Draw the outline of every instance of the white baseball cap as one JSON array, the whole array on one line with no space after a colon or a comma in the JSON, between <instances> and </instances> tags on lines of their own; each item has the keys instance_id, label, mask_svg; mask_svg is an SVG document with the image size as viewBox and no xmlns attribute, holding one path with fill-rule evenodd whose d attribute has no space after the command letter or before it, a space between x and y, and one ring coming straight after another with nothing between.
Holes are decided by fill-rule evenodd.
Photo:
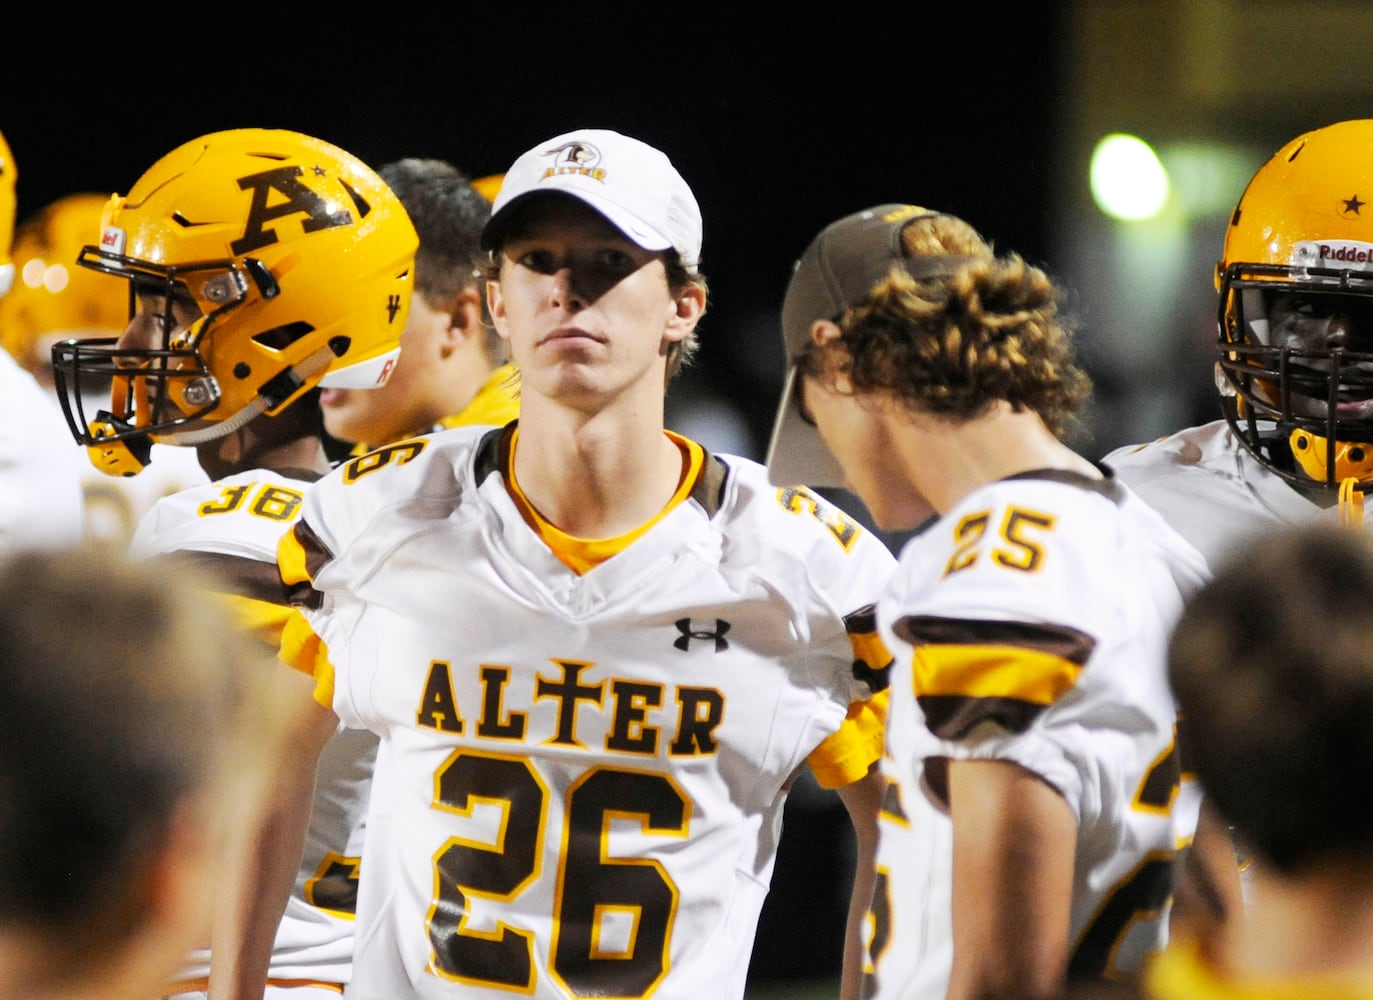
<instances>
[{"instance_id":1,"label":"white baseball cap","mask_svg":"<svg viewBox=\"0 0 1373 1000\"><path fill-rule=\"evenodd\" d=\"M578 129L541 142L520 156L506 172L480 240L486 251L498 248L516 207L536 195L553 192L574 196L596 210L641 248L653 251L676 250L687 269L694 272L699 264L702 239L702 216L692 191L664 153L639 140L608 129Z\"/></svg>"},{"instance_id":2,"label":"white baseball cap","mask_svg":"<svg viewBox=\"0 0 1373 1000\"><path fill-rule=\"evenodd\" d=\"M787 372L765 460L770 483L777 486L802 485L821 488L846 486L843 469L822 439L816 426L802 415L797 395L800 361L810 347L812 325L818 320L838 321L848 309L865 301L875 286L886 279L895 265L919 280L950 274L973 259L965 256L905 256L901 231L913 220L943 214L918 206L891 202L856 212L827 225L813 240L796 264L785 294L781 317Z\"/></svg>"}]
</instances>

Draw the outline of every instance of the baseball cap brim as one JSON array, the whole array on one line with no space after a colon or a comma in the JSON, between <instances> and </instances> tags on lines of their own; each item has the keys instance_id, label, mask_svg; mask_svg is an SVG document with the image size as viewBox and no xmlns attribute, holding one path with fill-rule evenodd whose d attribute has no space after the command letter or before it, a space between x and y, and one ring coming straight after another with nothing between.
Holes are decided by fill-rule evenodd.
<instances>
[{"instance_id":1,"label":"baseball cap brim","mask_svg":"<svg viewBox=\"0 0 1373 1000\"><path fill-rule=\"evenodd\" d=\"M817 429L801 415L797 390L801 376L798 364L789 365L765 460L769 482L775 486L804 485L816 488L838 488L848 485L842 467L822 439Z\"/></svg>"},{"instance_id":2,"label":"baseball cap brim","mask_svg":"<svg viewBox=\"0 0 1373 1000\"><path fill-rule=\"evenodd\" d=\"M545 193L569 196L594 209L637 246L654 253L676 249L683 265L694 273L699 263L702 234L701 213L693 193L665 153L637 139L610 129L576 129L535 145L519 156L506 172L481 239L483 250L494 251L506 243L513 218L527 208L526 198Z\"/></svg>"},{"instance_id":3,"label":"baseball cap brim","mask_svg":"<svg viewBox=\"0 0 1373 1000\"><path fill-rule=\"evenodd\" d=\"M902 230L913 220L942 214L916 205L889 202L851 214L826 226L813 240L796 263L783 300L781 324L788 369L766 458L769 480L773 485L803 484L814 487L848 487L842 466L825 444L817 429L801 416L798 394L798 360L810 349L813 324L820 319L837 322L844 312L867 298L875 285L899 267L918 280L952 273L973 258L953 255L907 256L902 245Z\"/></svg>"},{"instance_id":4,"label":"baseball cap brim","mask_svg":"<svg viewBox=\"0 0 1373 1000\"><path fill-rule=\"evenodd\" d=\"M533 201L552 196L560 196L574 198L589 206L605 218L636 245L648 251L664 251L672 248L672 242L662 234L645 225L642 221L607 200L581 189L570 189L546 181L541 188L523 193L509 200L488 220L481 234L481 247L489 252L504 244L506 230L522 209Z\"/></svg>"}]
</instances>

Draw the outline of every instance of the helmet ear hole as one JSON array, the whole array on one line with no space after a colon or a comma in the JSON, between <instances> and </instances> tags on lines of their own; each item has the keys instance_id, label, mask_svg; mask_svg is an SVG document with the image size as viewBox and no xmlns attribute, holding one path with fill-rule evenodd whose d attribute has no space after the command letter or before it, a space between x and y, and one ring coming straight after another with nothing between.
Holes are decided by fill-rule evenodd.
<instances>
[{"instance_id":1,"label":"helmet ear hole","mask_svg":"<svg viewBox=\"0 0 1373 1000\"><path fill-rule=\"evenodd\" d=\"M252 338L254 342L272 350L282 351L309 334L315 328L310 324L303 321L298 321L255 334Z\"/></svg>"}]
</instances>

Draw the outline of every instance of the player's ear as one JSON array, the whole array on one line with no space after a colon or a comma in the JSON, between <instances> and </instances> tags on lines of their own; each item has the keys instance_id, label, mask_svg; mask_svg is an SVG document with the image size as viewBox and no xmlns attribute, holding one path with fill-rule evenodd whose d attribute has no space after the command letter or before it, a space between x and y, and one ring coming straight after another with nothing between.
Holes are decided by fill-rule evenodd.
<instances>
[{"instance_id":1,"label":"player's ear","mask_svg":"<svg viewBox=\"0 0 1373 1000\"><path fill-rule=\"evenodd\" d=\"M482 293L478 288L470 286L461 289L452 295L444 305L449 318L448 338L454 342L478 335L484 335L485 329L483 322L483 300Z\"/></svg>"},{"instance_id":2,"label":"player's ear","mask_svg":"<svg viewBox=\"0 0 1373 1000\"><path fill-rule=\"evenodd\" d=\"M834 321L822 319L813 322L810 333L812 341L815 345L823 347L829 343L842 337L842 330Z\"/></svg>"},{"instance_id":3,"label":"player's ear","mask_svg":"<svg viewBox=\"0 0 1373 1000\"><path fill-rule=\"evenodd\" d=\"M486 284L486 297L488 312L497 333L502 339L509 340L508 326L500 284L499 280L488 280Z\"/></svg>"},{"instance_id":4,"label":"player's ear","mask_svg":"<svg viewBox=\"0 0 1373 1000\"><path fill-rule=\"evenodd\" d=\"M688 283L674 293L672 310L665 333L666 340L682 340L693 331L705 313L707 294L704 288L694 283Z\"/></svg>"}]
</instances>

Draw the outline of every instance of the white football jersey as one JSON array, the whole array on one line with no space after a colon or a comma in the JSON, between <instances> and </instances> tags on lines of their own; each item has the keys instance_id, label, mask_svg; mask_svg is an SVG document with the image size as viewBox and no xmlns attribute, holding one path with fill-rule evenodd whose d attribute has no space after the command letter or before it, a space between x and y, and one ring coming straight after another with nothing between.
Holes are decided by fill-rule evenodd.
<instances>
[{"instance_id":1,"label":"white football jersey","mask_svg":"<svg viewBox=\"0 0 1373 1000\"><path fill-rule=\"evenodd\" d=\"M228 587L227 596L245 626L276 648L283 623L290 613L276 568L276 546L284 530L299 514L310 481L265 470L251 470L188 489L158 501L140 522L129 549L136 558L173 558L195 562L223 575ZM366 805L377 741L371 732L341 728L325 747L319 766L314 804L303 860L275 942L270 971L271 980L344 984L350 978L357 890ZM209 952L200 952L180 976L182 990L204 985L208 976Z\"/></svg>"},{"instance_id":2,"label":"white football jersey","mask_svg":"<svg viewBox=\"0 0 1373 1000\"><path fill-rule=\"evenodd\" d=\"M943 1000L950 972L952 831L942 791L942 760L975 758L1011 761L1040 776L1062 794L1078 824L1071 912L1069 977L1112 977L1135 970L1145 954L1164 944L1177 841L1174 814L1180 778L1175 742L1176 714L1166 675L1166 643L1187 594L1207 579L1204 560L1150 508L1118 483L1062 473L1033 473L1002 480L976 491L903 547L897 572L878 606L878 628L894 656L884 769L891 781L880 823L877 887L869 923L868 997Z\"/></svg>"},{"instance_id":3,"label":"white football jersey","mask_svg":"<svg viewBox=\"0 0 1373 1000\"><path fill-rule=\"evenodd\" d=\"M84 505L85 537L87 541L127 548L143 516L162 498L210 481L200 464L194 448L153 442L151 448L151 459L146 468L134 476L111 476L87 461L85 448L78 448L82 470L81 482Z\"/></svg>"},{"instance_id":4,"label":"white football jersey","mask_svg":"<svg viewBox=\"0 0 1373 1000\"><path fill-rule=\"evenodd\" d=\"M1213 573L1229 557L1241 557L1247 545L1261 544L1265 534L1276 527L1323 519L1334 528L1340 526L1340 511L1335 503L1323 506L1294 488L1250 454L1224 419L1181 430L1147 444L1124 446L1108 454L1102 461L1205 556ZM1194 818L1201 804L1201 790L1189 768L1189 756L1184 749L1184 806ZM1252 864L1241 865L1241 892L1250 899ZM1373 527L1373 517L1365 517L1365 528ZM1236 844L1242 856L1245 852L1244 844Z\"/></svg>"},{"instance_id":5,"label":"white football jersey","mask_svg":"<svg viewBox=\"0 0 1373 1000\"><path fill-rule=\"evenodd\" d=\"M1276 525L1295 524L1315 517L1327 517L1332 525L1338 524L1338 509L1317 505L1259 462L1240 442L1225 420L1187 428L1152 442L1118 448L1101 460L1128 486L1139 495L1206 557L1213 572L1224 557Z\"/></svg>"},{"instance_id":6,"label":"white football jersey","mask_svg":"<svg viewBox=\"0 0 1373 1000\"><path fill-rule=\"evenodd\" d=\"M569 570L527 524L504 484L507 432L462 428L387 447L344 464L310 492L301 521L281 546L283 576L301 580L304 615L327 650L311 651L311 635L285 658L332 680L332 704L343 720L381 735L369 823L352 999L570 997L736 998L742 996L756 925L772 872L788 787L804 763L822 773L846 755L850 781L881 755L881 735L855 749L833 739L851 705L885 684L887 665L863 663L855 649L874 642L872 607L895 564L886 546L829 503L805 489L771 487L760 464L709 454L693 493L619 553L582 575Z\"/></svg>"},{"instance_id":7,"label":"white football jersey","mask_svg":"<svg viewBox=\"0 0 1373 1000\"><path fill-rule=\"evenodd\" d=\"M58 548L80 543L83 533L83 514L80 482L81 468L87 465L84 450L78 447L68 428L56 397L0 347L0 556L25 548Z\"/></svg>"}]
</instances>

